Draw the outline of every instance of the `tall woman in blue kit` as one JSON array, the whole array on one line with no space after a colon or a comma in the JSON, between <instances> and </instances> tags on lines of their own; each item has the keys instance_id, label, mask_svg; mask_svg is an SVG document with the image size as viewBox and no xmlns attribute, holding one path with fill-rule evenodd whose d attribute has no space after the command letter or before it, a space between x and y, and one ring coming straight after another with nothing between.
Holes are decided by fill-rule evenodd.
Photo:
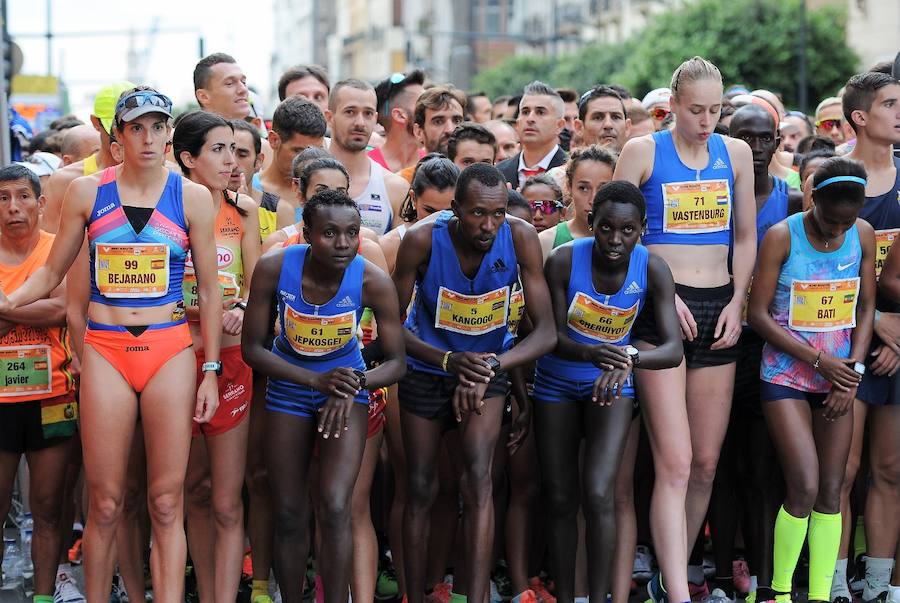
<instances>
[{"instance_id":1,"label":"tall woman in blue kit","mask_svg":"<svg viewBox=\"0 0 900 603\"><path fill-rule=\"evenodd\" d=\"M676 115L675 128L630 140L623 149L614 176L639 186L647 201L647 230L641 240L651 253L664 259L671 269L676 285L675 303L684 339L685 364L676 368L657 371L636 371L635 375L654 460L656 477L651 505L651 529L661 572L647 584L652 600L689 601L687 555L704 522L717 465L730 414L742 310L756 255L753 155L746 142L712 133L722 110L722 76L714 64L696 56L675 69L671 83L671 111ZM653 315L645 312L636 319L631 340L643 351L661 343ZM727 259L733 231L734 260L731 275ZM703 583L702 570L696 567L697 579Z\"/></svg>"},{"instance_id":2,"label":"tall woman in blue kit","mask_svg":"<svg viewBox=\"0 0 900 603\"><path fill-rule=\"evenodd\" d=\"M121 165L75 180L66 191L59 231L46 264L7 299L0 295L0 306L19 306L45 296L59 284L77 255L87 229L91 260L91 292L81 378L81 422L85 472L90 502L84 540L86 598L90 601L107 601L115 562L115 533L121 517L131 441L139 413L147 442L148 506L152 527L151 569L155 601L174 603L182 598L186 547L183 523L183 490L193 422L209 422L218 405L217 378L222 313L216 270L212 199L209 191L164 167L165 150L171 135L171 100L151 88L140 87L124 92L115 106L114 134L125 156ZM198 388L190 332L183 316L182 275L188 248L192 254L198 281L201 331L208 364Z\"/></svg>"},{"instance_id":3,"label":"tall woman in blue kit","mask_svg":"<svg viewBox=\"0 0 900 603\"><path fill-rule=\"evenodd\" d=\"M534 385L536 435L543 483L550 513L549 545L558 601L573 601L577 536L576 519L581 494L587 526L588 568L591 599L604 600L609 591L616 530L613 502L614 485L634 407L633 368L658 369L676 367L684 356L674 304L674 282L665 262L637 243L645 222L645 199L634 184L615 180L598 189L588 218L593 237L581 238L554 249L545 267L559 339L555 351L538 359ZM661 345L643 353L629 345L632 324L648 298L657 321ZM579 487L579 452L582 435L585 439L583 485Z\"/></svg>"},{"instance_id":4,"label":"tall woman in blue kit","mask_svg":"<svg viewBox=\"0 0 900 603\"><path fill-rule=\"evenodd\" d=\"M750 325L766 341L760 371L762 408L783 469L786 497L775 522L772 590L778 603L790 603L791 582L808 530L809 548L809 601L830 601L832 579L841 538L840 492L851 444L854 419L851 406L865 370L864 361L871 342L875 299L875 243L873 227L858 216L865 200L866 172L860 162L842 157L829 158L814 174L813 208L791 216L770 229L763 240L749 304Z\"/></svg>"},{"instance_id":5,"label":"tall woman in blue kit","mask_svg":"<svg viewBox=\"0 0 900 603\"><path fill-rule=\"evenodd\" d=\"M267 462L275 507L274 567L284 602L300 603L309 542L308 488L316 487L319 493L317 515L323 534L319 567L324 582L326 603L347 603L351 564L351 497L363 457L367 432L368 390L396 382L404 373L405 355L396 290L387 275L357 254L360 232L360 212L345 191L325 190L313 196L303 208L303 233L308 245L295 245L269 253L260 260L253 275L250 298L243 325L242 348L246 363L269 378L267 397ZM365 306L373 309L386 359L376 368L366 371L357 337L358 320ZM319 484L309 485L310 458L317 443L321 467ZM280 330L270 351L263 345L274 321L271 302L277 299L277 318Z\"/></svg>"}]
</instances>

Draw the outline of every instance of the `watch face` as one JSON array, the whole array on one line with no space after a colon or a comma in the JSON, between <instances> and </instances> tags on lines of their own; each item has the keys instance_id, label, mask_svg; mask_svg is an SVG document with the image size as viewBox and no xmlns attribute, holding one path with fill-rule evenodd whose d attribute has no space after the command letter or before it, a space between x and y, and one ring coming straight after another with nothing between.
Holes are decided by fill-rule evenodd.
<instances>
[{"instance_id":1,"label":"watch face","mask_svg":"<svg viewBox=\"0 0 900 603\"><path fill-rule=\"evenodd\" d=\"M626 354L633 356L638 354L639 353L638 349L630 345L625 347L625 350Z\"/></svg>"}]
</instances>

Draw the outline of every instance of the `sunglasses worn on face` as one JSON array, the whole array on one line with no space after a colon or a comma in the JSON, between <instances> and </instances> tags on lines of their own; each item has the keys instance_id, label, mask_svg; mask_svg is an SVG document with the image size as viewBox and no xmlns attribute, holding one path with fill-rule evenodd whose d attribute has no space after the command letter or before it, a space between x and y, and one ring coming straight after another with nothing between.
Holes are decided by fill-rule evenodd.
<instances>
[{"instance_id":1,"label":"sunglasses worn on face","mask_svg":"<svg viewBox=\"0 0 900 603\"><path fill-rule=\"evenodd\" d=\"M649 111L651 118L657 121L662 121L670 114L670 110L662 107L657 107Z\"/></svg>"},{"instance_id":2,"label":"sunglasses worn on face","mask_svg":"<svg viewBox=\"0 0 900 603\"><path fill-rule=\"evenodd\" d=\"M536 200L534 201L530 201L529 204L532 210L532 213L539 212L546 215L550 215L562 209L565 206L560 202L556 200Z\"/></svg>"},{"instance_id":3,"label":"sunglasses worn on face","mask_svg":"<svg viewBox=\"0 0 900 603\"><path fill-rule=\"evenodd\" d=\"M826 130L830 130L836 128L840 128L842 124L842 119L825 119L823 120L816 121L816 127L825 129Z\"/></svg>"}]
</instances>

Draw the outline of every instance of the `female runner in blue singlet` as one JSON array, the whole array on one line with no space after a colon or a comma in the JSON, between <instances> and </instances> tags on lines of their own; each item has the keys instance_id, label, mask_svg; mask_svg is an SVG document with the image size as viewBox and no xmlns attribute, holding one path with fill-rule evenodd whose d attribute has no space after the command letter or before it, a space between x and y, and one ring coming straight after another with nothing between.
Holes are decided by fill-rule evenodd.
<instances>
[{"instance_id":1,"label":"female runner in blue singlet","mask_svg":"<svg viewBox=\"0 0 900 603\"><path fill-rule=\"evenodd\" d=\"M165 168L164 157L170 134L171 100L151 88L140 87L124 92L116 105L114 132L123 152L123 164L74 181L67 190L59 232L46 265L7 298L0 294L0 305L5 311L45 296L59 284L77 255L87 229L91 262L91 291L81 377L81 427L84 450L84 464L90 504L84 537L86 599L95 602L108 599L115 560L115 536L122 509L130 446L139 412L146 439L149 511L152 527L151 569L155 601L174 603L181 598L186 553L182 498L193 422L206 423L214 416L218 404L217 377L222 314L216 268L212 200L208 190ZM182 280L185 258L190 248L197 276L202 336L207 360L202 381L196 386L196 366L182 300Z\"/></svg>"},{"instance_id":2,"label":"female runner in blue singlet","mask_svg":"<svg viewBox=\"0 0 900 603\"><path fill-rule=\"evenodd\" d=\"M326 190L313 196L304 207L303 233L308 245L295 244L266 254L256 266L242 336L244 359L256 370L269 376L267 395L267 458L276 516L274 566L284 602L300 603L309 541L308 489L317 489L317 517L323 533L319 568L324 582L325 601L346 603L351 579L351 499L365 449L369 400L367 390L396 382L404 372L404 349L397 296L388 276L358 255L361 216L352 199L343 191ZM383 363L367 372L357 341L357 327L364 306L374 310L385 357ZM318 445L320 466L319 483L309 485L309 467L314 445ZM274 321L271 300L276 299L280 330L270 350L264 344Z\"/></svg>"},{"instance_id":3,"label":"female runner in blue singlet","mask_svg":"<svg viewBox=\"0 0 900 603\"><path fill-rule=\"evenodd\" d=\"M625 143L613 178L627 180L640 187L647 201L647 229L641 240L651 253L664 259L670 267L676 284L676 306L684 338L685 365L661 371L636 371L635 375L657 474L651 503L651 528L661 571L647 586L651 599L684 602L690 598L687 573L688 551L705 520L718 458L729 420L742 309L755 260L755 207L752 154L746 142L712 133L722 111L722 77L715 65L697 56L683 63L672 76L670 102L675 126ZM639 350L660 344L652 315L646 312L636 320L632 336ZM729 273L728 252L733 238L733 276Z\"/></svg>"},{"instance_id":4,"label":"female runner in blue singlet","mask_svg":"<svg viewBox=\"0 0 900 603\"><path fill-rule=\"evenodd\" d=\"M633 368L658 369L678 366L683 356L677 317L674 308L674 282L665 262L637 243L645 221L645 201L639 190L630 182L614 181L601 187L595 197L588 221L595 236L576 240L554 249L545 266L557 328L558 343L553 353L539 358L534 376L535 422L542 478L550 513L549 544L558 600L572 601L575 587L576 519L581 491L583 495L591 598L604 599L609 591L616 534L613 500L615 479L632 416L634 396L631 374ZM661 346L641 353L629 343L631 328L646 299L651 300L660 330ZM585 440L583 485L579 488L579 452L582 436Z\"/></svg>"}]
</instances>

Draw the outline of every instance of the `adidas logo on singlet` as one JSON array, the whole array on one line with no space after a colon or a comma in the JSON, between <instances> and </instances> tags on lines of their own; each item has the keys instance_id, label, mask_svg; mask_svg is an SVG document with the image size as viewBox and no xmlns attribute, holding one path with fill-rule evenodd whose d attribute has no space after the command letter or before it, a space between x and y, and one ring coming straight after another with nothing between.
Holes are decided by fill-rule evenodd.
<instances>
[{"instance_id":1,"label":"adidas logo on singlet","mask_svg":"<svg viewBox=\"0 0 900 603\"><path fill-rule=\"evenodd\" d=\"M492 265L490 271L491 273L504 272L507 270L507 266L505 264L502 259L498 258Z\"/></svg>"},{"instance_id":2,"label":"adidas logo on singlet","mask_svg":"<svg viewBox=\"0 0 900 603\"><path fill-rule=\"evenodd\" d=\"M343 298L343 299L336 303L336 307L343 308L354 307L353 301L349 295Z\"/></svg>"},{"instance_id":3,"label":"adidas logo on singlet","mask_svg":"<svg viewBox=\"0 0 900 603\"><path fill-rule=\"evenodd\" d=\"M643 292L643 289L633 280L628 287L624 292L625 295L639 294Z\"/></svg>"},{"instance_id":4,"label":"adidas logo on singlet","mask_svg":"<svg viewBox=\"0 0 900 603\"><path fill-rule=\"evenodd\" d=\"M721 157L718 157L714 163L712 167L712 169L716 170L717 169L727 169L728 165L723 161Z\"/></svg>"}]
</instances>

